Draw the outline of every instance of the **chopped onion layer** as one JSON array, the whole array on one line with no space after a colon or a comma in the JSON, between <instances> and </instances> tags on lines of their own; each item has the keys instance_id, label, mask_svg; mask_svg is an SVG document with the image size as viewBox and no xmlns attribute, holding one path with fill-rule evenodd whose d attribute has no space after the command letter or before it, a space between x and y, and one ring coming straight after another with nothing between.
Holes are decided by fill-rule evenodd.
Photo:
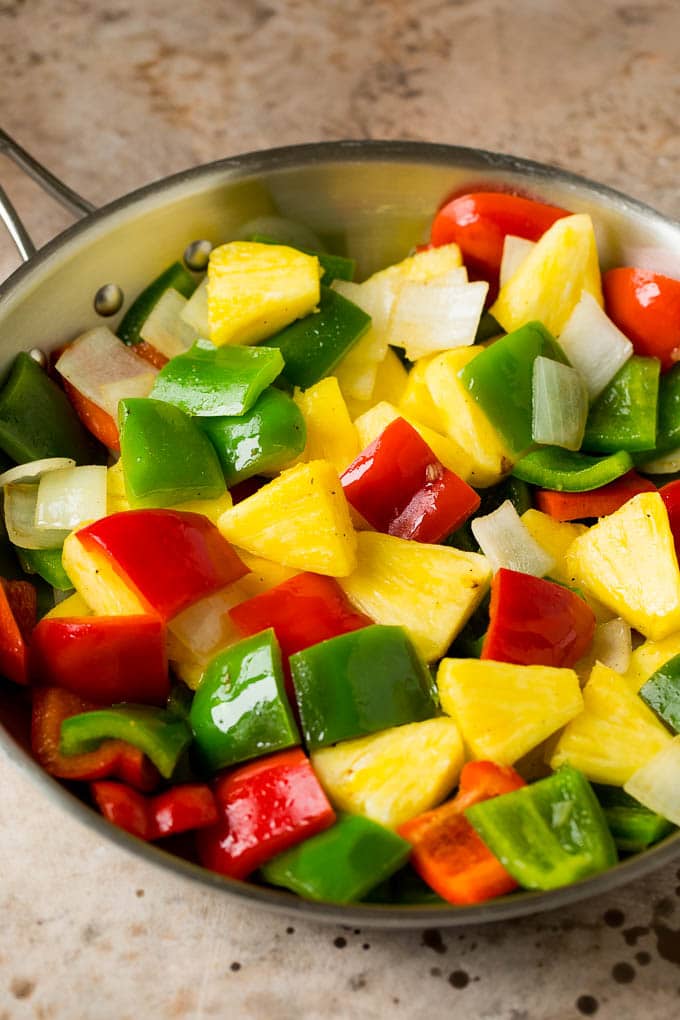
<instances>
[{"instance_id":1,"label":"chopped onion layer","mask_svg":"<svg viewBox=\"0 0 680 1020\"><path fill-rule=\"evenodd\" d=\"M183 307L180 316L181 320L193 330L198 337L210 339L210 327L208 309L208 286L206 276Z\"/></svg>"},{"instance_id":2,"label":"chopped onion layer","mask_svg":"<svg viewBox=\"0 0 680 1020\"><path fill-rule=\"evenodd\" d=\"M157 370L137 356L106 327L98 327L83 334L67 346L57 362L56 370L82 394L117 420L118 401L125 397L148 396L154 382Z\"/></svg>"},{"instance_id":3,"label":"chopped onion layer","mask_svg":"<svg viewBox=\"0 0 680 1020\"><path fill-rule=\"evenodd\" d=\"M545 576L555 565L554 560L533 538L521 520L511 500L506 500L497 510L485 516L475 518L470 525L474 536L495 572L502 567L540 577Z\"/></svg>"},{"instance_id":4,"label":"chopped onion layer","mask_svg":"<svg viewBox=\"0 0 680 1020\"><path fill-rule=\"evenodd\" d=\"M591 402L599 395L633 353L633 345L608 317L590 292L583 291L581 296L559 337L559 342L570 362L584 379Z\"/></svg>"},{"instance_id":5,"label":"chopped onion layer","mask_svg":"<svg viewBox=\"0 0 680 1020\"><path fill-rule=\"evenodd\" d=\"M35 521L36 527L42 529L72 529L87 521L96 520L106 515L107 479L107 470L105 466L92 465L69 468L50 472L41 478L38 488Z\"/></svg>"},{"instance_id":6,"label":"chopped onion layer","mask_svg":"<svg viewBox=\"0 0 680 1020\"><path fill-rule=\"evenodd\" d=\"M25 549L52 549L61 548L71 529L56 529L36 528L35 519L39 485L35 483L12 483L4 488L4 503L5 523L9 539L13 544Z\"/></svg>"},{"instance_id":7,"label":"chopped onion layer","mask_svg":"<svg viewBox=\"0 0 680 1020\"><path fill-rule=\"evenodd\" d=\"M579 450L583 439L588 411L588 395L580 375L576 369L540 355L534 360L533 375L532 431L534 441L541 444L559 446L572 451Z\"/></svg>"},{"instance_id":8,"label":"chopped onion layer","mask_svg":"<svg viewBox=\"0 0 680 1020\"><path fill-rule=\"evenodd\" d=\"M21 464L0 474L0 488L13 483L37 481L47 472L76 466L74 459L61 457L52 457Z\"/></svg>"},{"instance_id":9,"label":"chopped onion layer","mask_svg":"<svg viewBox=\"0 0 680 1020\"><path fill-rule=\"evenodd\" d=\"M529 253L535 245L535 243L524 238L509 234L505 237L503 247L499 278L499 287L502 288L514 274Z\"/></svg>"},{"instance_id":10,"label":"chopped onion layer","mask_svg":"<svg viewBox=\"0 0 680 1020\"><path fill-rule=\"evenodd\" d=\"M661 815L676 825L680 825L680 736L676 736L672 741L632 775L624 785L624 790L650 810Z\"/></svg>"},{"instance_id":11,"label":"chopped onion layer","mask_svg":"<svg viewBox=\"0 0 680 1020\"><path fill-rule=\"evenodd\" d=\"M462 269L455 269L428 282L407 282L402 285L395 300L389 322L387 337L389 343L403 348L408 358L413 361L421 357L457 347L471 345L474 341L489 286L486 282L465 283Z\"/></svg>"},{"instance_id":12,"label":"chopped onion layer","mask_svg":"<svg viewBox=\"0 0 680 1020\"><path fill-rule=\"evenodd\" d=\"M594 661L599 661L606 666L620 674L625 674L629 667L632 651L631 628L629 624L619 617L597 625L594 632L592 650Z\"/></svg>"},{"instance_id":13,"label":"chopped onion layer","mask_svg":"<svg viewBox=\"0 0 680 1020\"><path fill-rule=\"evenodd\" d=\"M180 318L181 314L188 300L174 288L168 288L158 300L140 330L140 336L168 358L181 354L190 348L197 338L197 332Z\"/></svg>"},{"instance_id":14,"label":"chopped onion layer","mask_svg":"<svg viewBox=\"0 0 680 1020\"><path fill-rule=\"evenodd\" d=\"M680 471L680 448L676 448L667 452L658 457L638 465L638 470L647 474L668 474Z\"/></svg>"}]
</instances>

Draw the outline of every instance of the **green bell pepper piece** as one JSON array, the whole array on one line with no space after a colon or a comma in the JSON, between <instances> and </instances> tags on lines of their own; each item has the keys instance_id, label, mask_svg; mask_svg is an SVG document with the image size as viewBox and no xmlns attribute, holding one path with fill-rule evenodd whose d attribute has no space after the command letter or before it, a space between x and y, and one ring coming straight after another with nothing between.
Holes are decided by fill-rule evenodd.
<instances>
[{"instance_id":1,"label":"green bell pepper piece","mask_svg":"<svg viewBox=\"0 0 680 1020\"><path fill-rule=\"evenodd\" d=\"M543 447L527 454L514 465L513 475L525 481L543 488L561 491L580 492L598 488L618 478L631 470L633 463L629 452L623 451L600 457L592 456L576 451L569 451L559 447Z\"/></svg>"},{"instance_id":2,"label":"green bell pepper piece","mask_svg":"<svg viewBox=\"0 0 680 1020\"><path fill-rule=\"evenodd\" d=\"M411 845L395 833L372 821L361 816L341 815L332 827L271 859L260 870L265 882L287 888L307 899L338 903L346 903L360 900L372 888L386 879L405 864L411 851Z\"/></svg>"},{"instance_id":3,"label":"green bell pepper piece","mask_svg":"<svg viewBox=\"0 0 680 1020\"><path fill-rule=\"evenodd\" d=\"M306 442L306 428L304 418L297 404L286 394L275 388L269 387L260 397L256 404L244 415L236 416L195 418L194 423L209 439L217 454L228 487L259 473L280 471L304 450Z\"/></svg>"},{"instance_id":4,"label":"green bell pepper piece","mask_svg":"<svg viewBox=\"0 0 680 1020\"><path fill-rule=\"evenodd\" d=\"M639 451L654 449L657 439L657 409L659 390L660 362L657 358L633 356L623 366L590 408L581 449L598 453L615 453L620 450Z\"/></svg>"},{"instance_id":5,"label":"green bell pepper piece","mask_svg":"<svg viewBox=\"0 0 680 1020\"><path fill-rule=\"evenodd\" d=\"M182 682L177 682L173 686L168 697L166 708L172 714L188 721L192 703L195 693Z\"/></svg>"},{"instance_id":6,"label":"green bell pepper piece","mask_svg":"<svg viewBox=\"0 0 680 1020\"><path fill-rule=\"evenodd\" d=\"M54 588L60 591L71 591L74 586L62 564L62 549L27 549L16 547L16 551L23 570L29 574L37 574Z\"/></svg>"},{"instance_id":7,"label":"green bell pepper piece","mask_svg":"<svg viewBox=\"0 0 680 1020\"><path fill-rule=\"evenodd\" d=\"M481 500L479 508L461 527L445 538L442 544L451 546L469 552L479 552L480 548L472 532L471 523L476 517L485 516L495 511L507 500L511 502L520 516L532 506L531 494L526 482L511 476L497 484L478 491Z\"/></svg>"},{"instance_id":8,"label":"green bell pepper piece","mask_svg":"<svg viewBox=\"0 0 680 1020\"><path fill-rule=\"evenodd\" d=\"M680 653L665 663L651 675L638 692L643 701L676 733L680 733Z\"/></svg>"},{"instance_id":9,"label":"green bell pepper piece","mask_svg":"<svg viewBox=\"0 0 680 1020\"><path fill-rule=\"evenodd\" d=\"M296 245L291 245L287 242L279 240L271 236L256 233L250 236L247 240L258 243L279 245L285 244L309 255L317 257L323 270L323 283L327 286L335 279L340 279L348 281L353 281L356 264L355 260L344 256L317 251Z\"/></svg>"},{"instance_id":10,"label":"green bell pepper piece","mask_svg":"<svg viewBox=\"0 0 680 1020\"><path fill-rule=\"evenodd\" d=\"M297 321L263 342L260 346L279 348L286 364L282 375L292 385L306 389L330 373L349 350L370 327L371 317L355 304L328 287L321 286L321 295L318 310Z\"/></svg>"},{"instance_id":11,"label":"green bell pepper piece","mask_svg":"<svg viewBox=\"0 0 680 1020\"><path fill-rule=\"evenodd\" d=\"M474 341L475 344L482 344L489 340L503 335L504 330L495 318L488 311L484 311L480 319Z\"/></svg>"},{"instance_id":12,"label":"green bell pepper piece","mask_svg":"<svg viewBox=\"0 0 680 1020\"><path fill-rule=\"evenodd\" d=\"M60 750L63 755L74 755L94 750L106 739L119 739L140 749L153 763L164 778L170 778L182 753L191 743L192 735L187 723L175 714L164 709L126 704L86 712L64 719L61 728Z\"/></svg>"},{"instance_id":13,"label":"green bell pepper piece","mask_svg":"<svg viewBox=\"0 0 680 1020\"><path fill-rule=\"evenodd\" d=\"M467 809L465 815L483 840L519 884L526 888L547 890L560 887L605 870L617 863L616 848L601 808L590 785L582 773L569 766L565 766L552 775L520 789L479 803Z\"/></svg>"},{"instance_id":14,"label":"green bell pepper piece","mask_svg":"<svg viewBox=\"0 0 680 1020\"><path fill-rule=\"evenodd\" d=\"M279 647L273 630L269 629L246 639L217 654L207 666L193 701L189 717L200 759L211 772L253 758L300 744L300 737L285 691L285 681Z\"/></svg>"},{"instance_id":15,"label":"green bell pepper piece","mask_svg":"<svg viewBox=\"0 0 680 1020\"><path fill-rule=\"evenodd\" d=\"M289 661L299 709L303 734L308 747L312 749L370 734L380 730L433 717L438 713L433 678L401 627L373 625L323 641L291 656Z\"/></svg>"},{"instance_id":16,"label":"green bell pepper piece","mask_svg":"<svg viewBox=\"0 0 680 1020\"><path fill-rule=\"evenodd\" d=\"M459 372L460 379L503 438L514 456L520 456L534 445L532 437L532 388L533 368L536 357L544 356L568 365L566 356L555 340L540 322L530 322L513 332L502 337L485 349Z\"/></svg>"},{"instance_id":17,"label":"green bell pepper piece","mask_svg":"<svg viewBox=\"0 0 680 1020\"><path fill-rule=\"evenodd\" d=\"M128 310L120 323L117 334L120 339L128 345L135 345L141 341L141 329L155 306L167 289L175 289L184 297L188 299L193 293L197 286L197 282L190 272L179 262L175 262L165 270L137 297Z\"/></svg>"},{"instance_id":18,"label":"green bell pepper piece","mask_svg":"<svg viewBox=\"0 0 680 1020\"><path fill-rule=\"evenodd\" d=\"M71 457L78 464L104 463L107 453L90 435L82 425L65 394L37 363L28 354L21 352L15 360L8 378L0 392L0 447L18 463L53 457Z\"/></svg>"},{"instance_id":19,"label":"green bell pepper piece","mask_svg":"<svg viewBox=\"0 0 680 1020\"><path fill-rule=\"evenodd\" d=\"M645 451L637 452L634 458L636 463L644 463L680 447L680 364L676 364L674 367L660 376L658 399L658 416L655 447ZM671 480L671 475L664 476L660 484Z\"/></svg>"},{"instance_id":20,"label":"green bell pepper piece","mask_svg":"<svg viewBox=\"0 0 680 1020\"><path fill-rule=\"evenodd\" d=\"M156 507L171 507L189 500L216 498L225 493L225 482L218 458L209 440L186 414L172 405L148 398L130 398L119 401L119 425L121 452L128 500L133 508Z\"/></svg>"},{"instance_id":21,"label":"green bell pepper piece","mask_svg":"<svg viewBox=\"0 0 680 1020\"><path fill-rule=\"evenodd\" d=\"M595 785L594 790L602 809L618 850L623 852L632 853L641 851L663 838L675 829L674 825L662 816L650 810L619 787Z\"/></svg>"},{"instance_id":22,"label":"green bell pepper piece","mask_svg":"<svg viewBox=\"0 0 680 1020\"><path fill-rule=\"evenodd\" d=\"M174 405L189 414L199 416L231 416L242 415L251 409L261 394L276 379L285 365L279 349L273 348L234 346L215 347L210 341L198 340L190 350L171 359L158 373L149 397Z\"/></svg>"}]
</instances>

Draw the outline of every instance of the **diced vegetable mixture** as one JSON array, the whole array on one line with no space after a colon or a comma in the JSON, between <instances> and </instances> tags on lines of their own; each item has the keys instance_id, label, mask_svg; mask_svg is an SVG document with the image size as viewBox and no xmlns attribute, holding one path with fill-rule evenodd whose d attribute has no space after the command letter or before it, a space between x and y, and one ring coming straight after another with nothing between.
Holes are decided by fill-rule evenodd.
<instances>
[{"instance_id":1,"label":"diced vegetable mixture","mask_svg":"<svg viewBox=\"0 0 680 1020\"><path fill-rule=\"evenodd\" d=\"M549 890L594 874L666 837L680 820L680 281L630 266L601 272L592 218L503 192L454 197L435 215L430 240L401 262L356 282L353 260L255 234L213 248L204 279L175 262L135 298L115 333L99 325L54 352L46 370L26 353L18 355L0 392L0 440L5 533L0 548L0 674L30 694L32 753L51 775L72 782L110 822L148 841L186 833L199 863L228 877L281 887L322 902L474 904L521 889Z\"/></svg>"}]
</instances>

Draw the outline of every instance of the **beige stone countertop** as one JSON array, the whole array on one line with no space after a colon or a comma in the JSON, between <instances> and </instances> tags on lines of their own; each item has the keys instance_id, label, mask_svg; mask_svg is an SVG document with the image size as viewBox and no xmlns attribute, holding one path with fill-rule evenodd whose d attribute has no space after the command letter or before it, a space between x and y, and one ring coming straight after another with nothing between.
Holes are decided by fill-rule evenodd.
<instances>
[{"instance_id":1,"label":"beige stone countertop","mask_svg":"<svg viewBox=\"0 0 680 1020\"><path fill-rule=\"evenodd\" d=\"M514 0L423 0L419 3L396 0L262 0L201 3L194 0L0 0L0 125L74 188L97 205L168 173L217 158L275 145L345 137L406 138L477 146L554 163L619 188L673 216L680 217L680 5L674 0ZM328 1018L464 1018L470 1020L548 1020L594 1015L603 1020L671 1020L679 1015L680 997L680 860L647 879L574 907L509 923L437 931L385 932L319 925L249 908L142 861L68 817L6 759L0 761L0 1020L126 1020L224 1017L281 1020ZM40 244L62 229L69 219L5 160L0 178ZM9 241L0 236L0 280L18 263Z\"/></svg>"}]
</instances>

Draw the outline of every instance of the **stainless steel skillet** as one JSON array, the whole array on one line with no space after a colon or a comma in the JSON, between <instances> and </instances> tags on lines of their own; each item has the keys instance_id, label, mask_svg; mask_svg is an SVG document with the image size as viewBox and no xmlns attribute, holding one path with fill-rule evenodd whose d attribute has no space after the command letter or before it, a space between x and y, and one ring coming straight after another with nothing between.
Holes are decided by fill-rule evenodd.
<instances>
[{"instance_id":1,"label":"stainless steel skillet","mask_svg":"<svg viewBox=\"0 0 680 1020\"><path fill-rule=\"evenodd\" d=\"M14 160L80 220L36 253L27 231L1 188L0 215L12 234L25 263L0 286L0 369L6 369L17 352L37 347L47 351L102 321L95 308L95 295L110 284L96 306L109 312L116 307L116 287L123 293L121 309L105 321L115 330L119 317L141 288L193 241L204 238L215 243L233 236L241 225L256 216L276 214L305 223L332 248L339 246L358 258L361 275L404 256L415 242L422 240L434 211L451 192L492 187L519 191L578 212L589 212L595 221L603 266L634 264L680 277L680 226L627 196L573 174L529 161L468 148L418 143L353 141L296 146L243 155L186 171L138 190L98 210L51 175L0 130L0 151ZM615 888L680 857L680 833L602 875L550 893L522 893L473 908L433 907L331 906L302 901L285 893L224 879L155 846L142 843L109 825L70 791L41 770L26 751L26 720L14 690L3 683L0 687L0 748L46 795L94 831L160 867L257 906L320 921L389 928L462 925L513 918L565 905Z\"/></svg>"}]
</instances>

